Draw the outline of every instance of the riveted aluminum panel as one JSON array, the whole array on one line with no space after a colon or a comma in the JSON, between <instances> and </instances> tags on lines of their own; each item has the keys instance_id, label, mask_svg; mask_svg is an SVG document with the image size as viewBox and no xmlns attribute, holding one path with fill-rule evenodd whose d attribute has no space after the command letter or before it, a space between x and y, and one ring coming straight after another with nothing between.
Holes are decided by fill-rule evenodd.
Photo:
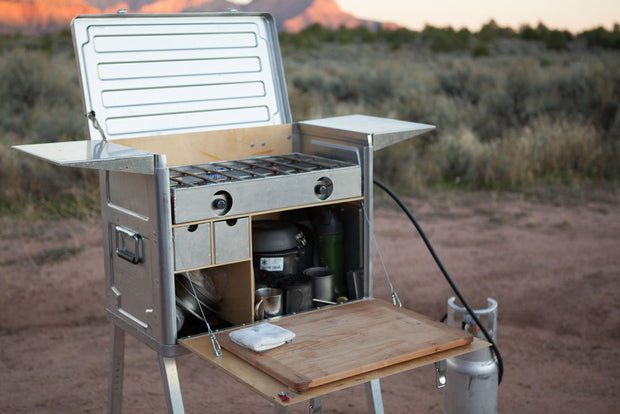
<instances>
[{"instance_id":1,"label":"riveted aluminum panel","mask_svg":"<svg viewBox=\"0 0 620 414\"><path fill-rule=\"evenodd\" d=\"M214 240L215 264L220 264L242 260L250 258L250 240L249 219L246 217L233 220L214 221Z\"/></svg>"},{"instance_id":2,"label":"riveted aluminum panel","mask_svg":"<svg viewBox=\"0 0 620 414\"><path fill-rule=\"evenodd\" d=\"M320 136L348 140L362 146L372 146L375 151L436 129L433 125L384 118L364 115L348 115L300 122L295 125L301 135L314 136Z\"/></svg>"},{"instance_id":3,"label":"riveted aluminum panel","mask_svg":"<svg viewBox=\"0 0 620 414\"><path fill-rule=\"evenodd\" d=\"M292 208L321 203L348 199L362 196L362 176L359 165L332 169L307 172L295 174L293 180L291 176L274 176L248 180L234 181L191 188L171 188L172 197L175 201L173 207L173 222L177 224L223 217L249 214L264 211L286 208ZM322 199L317 196L315 188L321 178L329 178L333 183L333 192L328 198ZM219 210L213 208L213 202L223 191L230 196L230 208L223 216Z\"/></svg>"},{"instance_id":4,"label":"riveted aluminum panel","mask_svg":"<svg viewBox=\"0 0 620 414\"><path fill-rule=\"evenodd\" d=\"M272 17L267 14L227 13L184 13L175 15L157 14L82 15L75 18L72 27L86 113L93 111L107 139L115 139L290 123L291 119L275 25ZM89 122L90 139L102 139L101 133Z\"/></svg>"},{"instance_id":5,"label":"riveted aluminum panel","mask_svg":"<svg viewBox=\"0 0 620 414\"><path fill-rule=\"evenodd\" d=\"M174 255L175 263L175 271L178 271L208 266L212 264L211 251L211 223L203 223L203 224L192 226L178 227L173 229L173 241L175 253Z\"/></svg>"},{"instance_id":6,"label":"riveted aluminum panel","mask_svg":"<svg viewBox=\"0 0 620 414\"><path fill-rule=\"evenodd\" d=\"M120 171L147 174L154 174L155 154L113 143L114 142L98 141L72 141L12 146L15 149L60 166L76 167L114 171Z\"/></svg>"}]
</instances>

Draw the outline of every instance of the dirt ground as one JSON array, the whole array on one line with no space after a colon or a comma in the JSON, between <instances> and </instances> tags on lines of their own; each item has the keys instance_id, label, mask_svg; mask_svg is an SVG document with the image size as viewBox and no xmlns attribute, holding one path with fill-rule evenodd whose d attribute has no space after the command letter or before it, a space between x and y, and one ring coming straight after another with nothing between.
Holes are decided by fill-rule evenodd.
<instances>
[{"instance_id":1,"label":"dirt ground","mask_svg":"<svg viewBox=\"0 0 620 414\"><path fill-rule=\"evenodd\" d=\"M514 195L441 193L407 200L455 281L474 307L484 307L488 295L499 302L498 344L504 358L505 372L499 391L499 411L505 413L614 413L620 398L620 192L605 190L574 196L548 196L542 201ZM104 315L104 274L99 224L68 220L45 225L37 236L5 235L0 242L0 413L103 413L106 408L110 325ZM375 211L375 232L391 279L405 307L439 320L445 311L446 301L452 294L410 223L388 200L378 202ZM272 407L259 396L195 356L185 355L177 359L186 412L271 413ZM126 341L123 409L127 413L165 412L165 401L155 353L129 335ZM429 366L381 380L386 413L439 413L442 408L442 392L434 387L434 370ZM366 411L364 387L358 386L322 397L323 413L357 413ZM380 262L375 260L375 296L390 300ZM294 405L288 412L307 413L307 404Z\"/></svg>"}]
</instances>

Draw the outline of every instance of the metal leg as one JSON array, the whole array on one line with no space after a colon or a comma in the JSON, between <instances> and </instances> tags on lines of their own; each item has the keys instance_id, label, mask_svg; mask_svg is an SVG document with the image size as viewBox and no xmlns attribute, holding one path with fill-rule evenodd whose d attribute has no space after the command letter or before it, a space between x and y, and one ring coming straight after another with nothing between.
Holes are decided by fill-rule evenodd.
<instances>
[{"instance_id":1,"label":"metal leg","mask_svg":"<svg viewBox=\"0 0 620 414\"><path fill-rule=\"evenodd\" d=\"M321 396L313 398L310 401L309 410L309 414L321 414L322 411Z\"/></svg>"},{"instance_id":2,"label":"metal leg","mask_svg":"<svg viewBox=\"0 0 620 414\"><path fill-rule=\"evenodd\" d=\"M184 409L183 402L175 359L158 355L161 374L163 382L168 412L172 414L184 414Z\"/></svg>"},{"instance_id":3,"label":"metal leg","mask_svg":"<svg viewBox=\"0 0 620 414\"><path fill-rule=\"evenodd\" d=\"M120 414L122 409L123 370L124 368L124 352L125 332L120 328L113 324L111 334L110 362L108 384L108 414Z\"/></svg>"},{"instance_id":4,"label":"metal leg","mask_svg":"<svg viewBox=\"0 0 620 414\"><path fill-rule=\"evenodd\" d=\"M380 382L379 378L366 383L365 385L366 389L368 412L370 414L383 414L384 412L381 391Z\"/></svg>"}]
</instances>

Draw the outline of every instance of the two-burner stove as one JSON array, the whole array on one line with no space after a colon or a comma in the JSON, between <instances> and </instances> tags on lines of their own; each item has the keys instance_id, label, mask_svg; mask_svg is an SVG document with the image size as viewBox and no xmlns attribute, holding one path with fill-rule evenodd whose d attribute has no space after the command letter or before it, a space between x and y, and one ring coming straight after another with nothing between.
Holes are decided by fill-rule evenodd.
<instances>
[{"instance_id":1,"label":"two-burner stove","mask_svg":"<svg viewBox=\"0 0 620 414\"><path fill-rule=\"evenodd\" d=\"M231 215L236 215L294 207L320 202L341 200L361 196L362 175L360 166L347 162L298 152L274 156L253 157L236 160L187 165L169 169L170 187L174 213L174 223L182 223L202 220Z\"/></svg>"}]
</instances>

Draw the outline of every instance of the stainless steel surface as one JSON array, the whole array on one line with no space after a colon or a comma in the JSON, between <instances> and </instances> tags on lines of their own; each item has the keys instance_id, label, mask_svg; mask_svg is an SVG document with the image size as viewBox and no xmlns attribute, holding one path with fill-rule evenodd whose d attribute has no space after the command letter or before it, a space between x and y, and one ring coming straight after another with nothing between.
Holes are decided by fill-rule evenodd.
<instances>
[{"instance_id":1,"label":"stainless steel surface","mask_svg":"<svg viewBox=\"0 0 620 414\"><path fill-rule=\"evenodd\" d=\"M334 292L334 274L329 268L323 267L312 267L303 271L303 275L310 279L312 283L313 294L313 298L322 301L333 301Z\"/></svg>"},{"instance_id":2,"label":"stainless steel surface","mask_svg":"<svg viewBox=\"0 0 620 414\"><path fill-rule=\"evenodd\" d=\"M350 299L358 299L364 297L364 275L363 268L347 272L347 280L348 294Z\"/></svg>"},{"instance_id":3,"label":"stainless steel surface","mask_svg":"<svg viewBox=\"0 0 620 414\"><path fill-rule=\"evenodd\" d=\"M363 201L362 207L364 212L364 223L361 231L363 247L364 297L373 297L373 288L372 239L373 205L373 147L369 145L368 137L361 139L358 133L348 133L344 131L335 131L324 127L316 128L305 126L301 124L294 124L294 150L307 154L333 158L357 164L361 169L361 177Z\"/></svg>"},{"instance_id":4,"label":"stainless steel surface","mask_svg":"<svg viewBox=\"0 0 620 414\"><path fill-rule=\"evenodd\" d=\"M380 380L376 379L370 381L365 384L367 401L368 413L371 414L384 414L383 404L381 391Z\"/></svg>"},{"instance_id":5,"label":"stainless steel surface","mask_svg":"<svg viewBox=\"0 0 620 414\"><path fill-rule=\"evenodd\" d=\"M216 221L214 223L214 240L215 264L222 264L251 258L250 251L250 238L249 219L246 217L237 219Z\"/></svg>"},{"instance_id":6,"label":"stainless steel surface","mask_svg":"<svg viewBox=\"0 0 620 414\"><path fill-rule=\"evenodd\" d=\"M116 239L116 255L134 264L137 264L144 260L144 245L142 236L137 233L125 228L121 226L116 226L115 230L116 234L115 241Z\"/></svg>"},{"instance_id":7,"label":"stainless steel surface","mask_svg":"<svg viewBox=\"0 0 620 414\"><path fill-rule=\"evenodd\" d=\"M13 148L33 156L60 166L74 167L113 171L120 171L145 174L154 174L155 154L109 142L92 140L94 141L76 141L23 145L13 146Z\"/></svg>"},{"instance_id":8,"label":"stainless steel surface","mask_svg":"<svg viewBox=\"0 0 620 414\"><path fill-rule=\"evenodd\" d=\"M287 408L286 406L282 406L274 405L274 409L273 413L276 414L286 414L287 412Z\"/></svg>"},{"instance_id":9,"label":"stainless steel surface","mask_svg":"<svg viewBox=\"0 0 620 414\"><path fill-rule=\"evenodd\" d=\"M72 23L76 56L79 63L85 114L94 113L103 133L109 140L143 136L290 123L291 119L275 25L269 14L229 13L210 14L198 13L183 13L173 15L159 14L85 15L76 17ZM89 129L91 139L101 139L101 132L90 122Z\"/></svg>"},{"instance_id":10,"label":"stainless steel surface","mask_svg":"<svg viewBox=\"0 0 620 414\"><path fill-rule=\"evenodd\" d=\"M434 125L423 124L364 115L350 115L299 122L300 129L303 134L312 135L318 133L323 135L327 132L330 136L335 136L345 137L350 140L355 141L362 141L361 146L371 146L374 150L378 150L402 141L406 140L435 129Z\"/></svg>"},{"instance_id":11,"label":"stainless steel surface","mask_svg":"<svg viewBox=\"0 0 620 414\"><path fill-rule=\"evenodd\" d=\"M302 206L324 202L342 200L362 196L361 170L358 165L305 155L289 154L285 157L300 157L305 161L295 163L290 160L274 168L272 162L283 157L272 157L237 160L227 163L212 163L172 169L171 177L174 183L191 182L187 187L172 186L171 191L174 202L174 223L178 224L222 217L244 215L264 211ZM324 200L315 188L322 183L326 177L333 183L331 195ZM232 165L252 164L253 168L212 172L219 168L228 168ZM227 199L226 209L218 209L213 203L223 197ZM231 178L235 171L242 174L246 171L261 175ZM293 168L302 165L304 169Z\"/></svg>"},{"instance_id":12,"label":"stainless steel surface","mask_svg":"<svg viewBox=\"0 0 620 414\"><path fill-rule=\"evenodd\" d=\"M176 304L180 306L182 309L196 318L203 321L207 320L211 324L217 324L219 320L217 319L218 311L218 300L205 290L201 290L199 285L193 281L190 283L185 274L179 274L175 279Z\"/></svg>"},{"instance_id":13,"label":"stainless steel surface","mask_svg":"<svg viewBox=\"0 0 620 414\"><path fill-rule=\"evenodd\" d=\"M310 400L309 407L309 414L321 414L322 412L322 404L321 397L315 397Z\"/></svg>"},{"instance_id":14,"label":"stainless steel surface","mask_svg":"<svg viewBox=\"0 0 620 414\"><path fill-rule=\"evenodd\" d=\"M108 399L107 414L119 414L122 410L122 397L123 383L124 361L125 330L115 324L111 324L111 337L108 379Z\"/></svg>"},{"instance_id":15,"label":"stainless steel surface","mask_svg":"<svg viewBox=\"0 0 620 414\"><path fill-rule=\"evenodd\" d=\"M212 265L211 248L211 223L201 223L203 224L173 228L173 237L175 265L175 271L178 271L208 266Z\"/></svg>"},{"instance_id":16,"label":"stainless steel surface","mask_svg":"<svg viewBox=\"0 0 620 414\"><path fill-rule=\"evenodd\" d=\"M446 360L441 360L443 361L439 361L435 362L435 384L436 388L444 388L446 384L447 381L446 376Z\"/></svg>"},{"instance_id":17,"label":"stainless steel surface","mask_svg":"<svg viewBox=\"0 0 620 414\"><path fill-rule=\"evenodd\" d=\"M185 413L176 364L176 360L173 358L166 357L162 355L158 355L161 375L164 387L164 393L166 401L166 405L169 413L174 414L181 414Z\"/></svg>"},{"instance_id":18,"label":"stainless steel surface","mask_svg":"<svg viewBox=\"0 0 620 414\"><path fill-rule=\"evenodd\" d=\"M258 320L266 319L282 315L283 309L283 293L281 289L265 287L263 288L256 289L255 294L255 299L256 303L255 308L255 318Z\"/></svg>"},{"instance_id":19,"label":"stainless steel surface","mask_svg":"<svg viewBox=\"0 0 620 414\"><path fill-rule=\"evenodd\" d=\"M113 171L102 171L100 177L104 246L106 250L104 261L106 277L106 308L112 320L132 327L132 333L157 351L167 353L176 352L167 348L176 345L176 310L174 294L172 234L168 171L163 156L155 156L156 166L154 175L138 174L130 174ZM117 256L115 252L117 230L119 226L142 237L143 260L136 264Z\"/></svg>"},{"instance_id":20,"label":"stainless steel surface","mask_svg":"<svg viewBox=\"0 0 620 414\"><path fill-rule=\"evenodd\" d=\"M490 348L486 348L446 360L446 385L444 389L444 413L449 414L461 413L466 414L482 413L487 414L496 414L498 409L498 401L499 369ZM484 337L478 330L473 320L465 308L455 304L455 296L448 299L447 323L451 326L461 327L476 336ZM493 340L497 340L497 317L498 305L496 300L487 297L487 308L473 310L483 324L486 316L486 327Z\"/></svg>"}]
</instances>

